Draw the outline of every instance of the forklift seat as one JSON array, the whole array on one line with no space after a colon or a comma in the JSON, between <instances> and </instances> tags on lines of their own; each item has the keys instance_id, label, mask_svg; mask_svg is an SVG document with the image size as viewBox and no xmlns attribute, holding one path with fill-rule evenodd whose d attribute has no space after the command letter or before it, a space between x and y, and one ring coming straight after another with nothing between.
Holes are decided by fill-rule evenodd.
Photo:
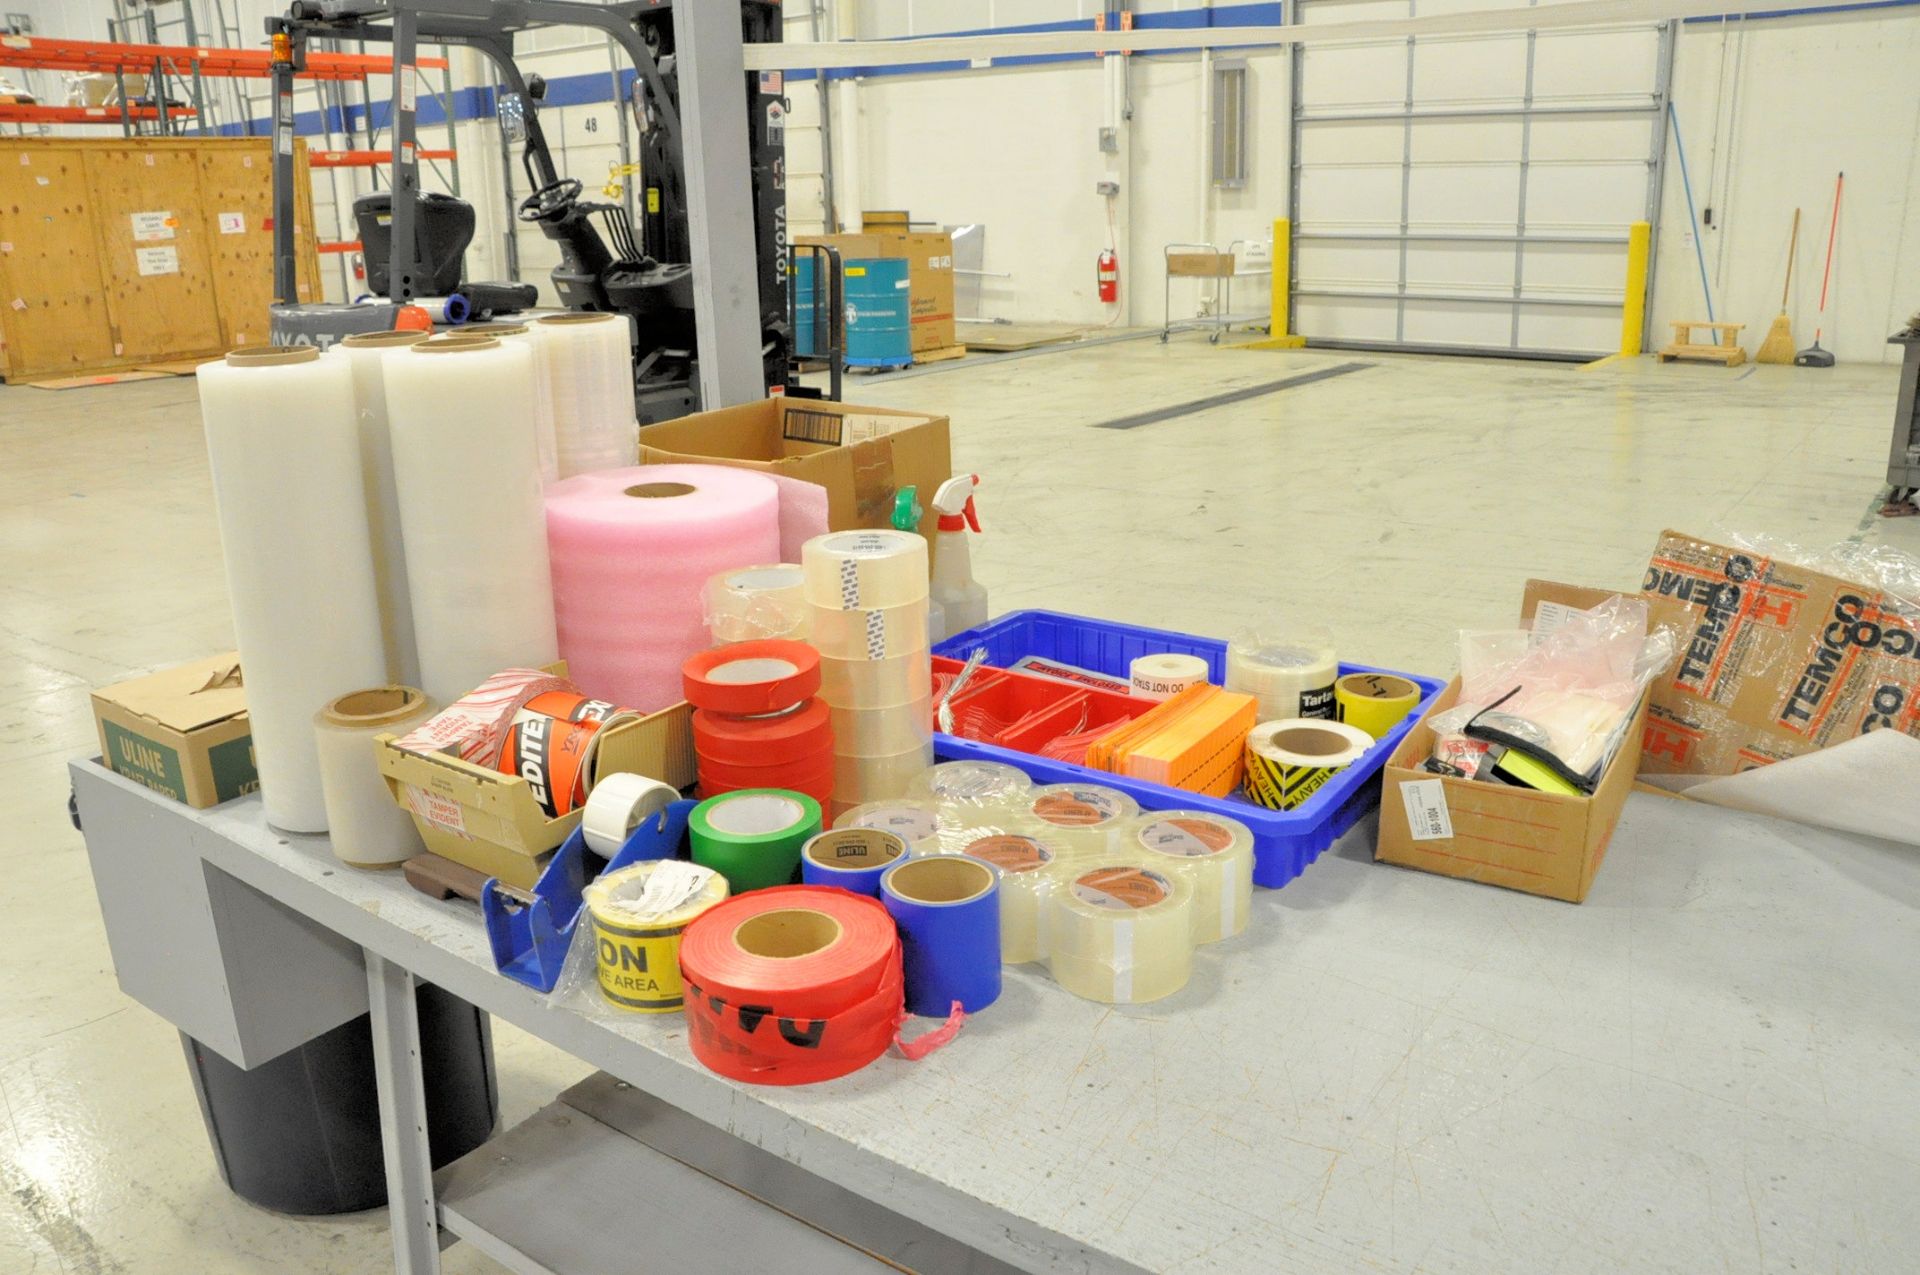
<instances>
[{"instance_id":1,"label":"forklift seat","mask_svg":"<svg viewBox=\"0 0 1920 1275\"><path fill-rule=\"evenodd\" d=\"M475 217L471 203L452 195L430 192L418 197L415 224L416 260L420 263L414 291L417 296L445 296L457 292L467 298L475 320L531 307L537 300L537 288L531 284L464 282L464 254L474 235ZM371 291L380 296L390 296L392 194L384 191L360 196L352 204Z\"/></svg>"}]
</instances>

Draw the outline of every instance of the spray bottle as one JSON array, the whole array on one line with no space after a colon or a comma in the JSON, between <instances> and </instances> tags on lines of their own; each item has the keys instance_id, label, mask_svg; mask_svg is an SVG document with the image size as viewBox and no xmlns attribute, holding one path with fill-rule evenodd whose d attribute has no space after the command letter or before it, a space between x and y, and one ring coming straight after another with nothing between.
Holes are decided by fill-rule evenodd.
<instances>
[{"instance_id":1,"label":"spray bottle","mask_svg":"<svg viewBox=\"0 0 1920 1275\"><path fill-rule=\"evenodd\" d=\"M938 640L984 624L988 617L988 591L973 578L966 533L981 531L974 500L974 490L980 480L977 474L959 475L941 484L931 502L938 515L938 529L934 542L930 592L936 613L943 615Z\"/></svg>"}]
</instances>

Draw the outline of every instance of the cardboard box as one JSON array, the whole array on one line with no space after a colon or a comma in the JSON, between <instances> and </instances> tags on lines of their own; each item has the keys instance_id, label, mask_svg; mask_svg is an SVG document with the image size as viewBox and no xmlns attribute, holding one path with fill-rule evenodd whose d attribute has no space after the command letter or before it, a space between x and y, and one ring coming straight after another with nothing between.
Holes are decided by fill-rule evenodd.
<instances>
[{"instance_id":1,"label":"cardboard box","mask_svg":"<svg viewBox=\"0 0 1920 1275\"><path fill-rule=\"evenodd\" d=\"M1587 896L1637 773L1648 704L1643 697L1623 742L1591 797L1553 794L1499 784L1438 776L1416 768L1430 756L1435 735L1428 723L1434 715L1456 704L1462 686L1456 676L1389 759L1384 770L1376 860L1578 903ZM1529 628L1541 601L1587 610L1615 594L1611 592L1529 580L1523 600L1521 625Z\"/></svg>"},{"instance_id":2,"label":"cardboard box","mask_svg":"<svg viewBox=\"0 0 1920 1275\"><path fill-rule=\"evenodd\" d=\"M238 653L228 653L97 690L92 696L102 758L112 771L195 808L208 807L257 790L258 782Z\"/></svg>"},{"instance_id":3,"label":"cardboard box","mask_svg":"<svg viewBox=\"0 0 1920 1275\"><path fill-rule=\"evenodd\" d=\"M944 232L912 232L905 212L867 212L863 214L863 233L797 237L796 244L820 244L837 248L844 261L865 258L906 258L909 263L909 299L912 352L923 353L956 345L955 286L951 236Z\"/></svg>"},{"instance_id":4,"label":"cardboard box","mask_svg":"<svg viewBox=\"0 0 1920 1275\"><path fill-rule=\"evenodd\" d=\"M1727 775L1788 759L1881 728L1920 736L1920 610L1876 588L1669 530L1663 533L1643 580L1642 593L1650 605L1650 624L1678 627L1682 644L1675 667L1654 682L1643 764L1648 773Z\"/></svg>"},{"instance_id":5,"label":"cardboard box","mask_svg":"<svg viewBox=\"0 0 1920 1275\"><path fill-rule=\"evenodd\" d=\"M889 526L895 492L913 484L925 509L919 530L931 538L938 523L930 502L938 485L953 476L948 418L902 411L776 396L765 401L702 413L645 427L640 432L641 463L706 463L736 466L816 483L827 489L831 530Z\"/></svg>"},{"instance_id":6,"label":"cardboard box","mask_svg":"<svg viewBox=\"0 0 1920 1275\"><path fill-rule=\"evenodd\" d=\"M521 889L531 889L551 854L580 823L580 809L550 820L537 802L527 781L447 754L421 754L396 748L397 735L375 736L378 764L396 801L409 810L428 850ZM696 779L689 706L683 702L608 731L597 746L596 774L640 773L684 789Z\"/></svg>"}]
</instances>

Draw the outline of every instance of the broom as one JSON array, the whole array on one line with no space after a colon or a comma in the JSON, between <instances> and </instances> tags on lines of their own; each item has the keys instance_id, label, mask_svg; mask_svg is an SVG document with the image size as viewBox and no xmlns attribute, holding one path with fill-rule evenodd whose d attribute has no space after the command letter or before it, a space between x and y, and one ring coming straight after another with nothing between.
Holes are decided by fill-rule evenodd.
<instances>
[{"instance_id":1,"label":"broom","mask_svg":"<svg viewBox=\"0 0 1920 1275\"><path fill-rule=\"evenodd\" d=\"M1786 365L1792 362L1795 354L1791 323L1787 310L1801 218L1801 210L1796 209L1793 218L1788 261L1780 313L1774 320L1767 336L1756 354L1756 363Z\"/></svg>"},{"instance_id":2,"label":"broom","mask_svg":"<svg viewBox=\"0 0 1920 1275\"><path fill-rule=\"evenodd\" d=\"M1844 184L1844 171L1837 177L1826 263L1823 280L1820 308L1821 325L1816 327L1816 339L1812 346L1796 355L1794 361L1796 366L1807 367L1832 368L1835 364L1835 356L1820 346L1829 289L1838 216Z\"/></svg>"}]
</instances>

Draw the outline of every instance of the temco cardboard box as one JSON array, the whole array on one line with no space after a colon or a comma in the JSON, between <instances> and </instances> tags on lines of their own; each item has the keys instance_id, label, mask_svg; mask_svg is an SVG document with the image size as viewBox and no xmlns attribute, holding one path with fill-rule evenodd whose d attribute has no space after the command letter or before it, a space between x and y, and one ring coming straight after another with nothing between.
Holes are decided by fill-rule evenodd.
<instances>
[{"instance_id":1,"label":"temco cardboard box","mask_svg":"<svg viewBox=\"0 0 1920 1275\"><path fill-rule=\"evenodd\" d=\"M895 495L903 486L914 485L925 512L918 530L930 537L938 524L931 500L938 485L953 476L948 419L944 417L831 402L776 396L765 401L701 413L645 427L640 432L641 463L704 463L736 466L816 483L828 490L830 530L890 526Z\"/></svg>"},{"instance_id":2,"label":"temco cardboard box","mask_svg":"<svg viewBox=\"0 0 1920 1275\"><path fill-rule=\"evenodd\" d=\"M192 807L208 807L256 790L258 785L238 654L228 653L96 690L92 696L103 761L115 772Z\"/></svg>"},{"instance_id":3,"label":"temco cardboard box","mask_svg":"<svg viewBox=\"0 0 1920 1275\"><path fill-rule=\"evenodd\" d=\"M1878 588L1670 530L1663 533L1646 571L1641 590L1650 605L1650 625L1670 624L1680 632L1680 653L1673 667L1654 682L1642 764L1647 773L1725 775L1764 766L1884 728L1920 737L1920 609Z\"/></svg>"}]
</instances>

